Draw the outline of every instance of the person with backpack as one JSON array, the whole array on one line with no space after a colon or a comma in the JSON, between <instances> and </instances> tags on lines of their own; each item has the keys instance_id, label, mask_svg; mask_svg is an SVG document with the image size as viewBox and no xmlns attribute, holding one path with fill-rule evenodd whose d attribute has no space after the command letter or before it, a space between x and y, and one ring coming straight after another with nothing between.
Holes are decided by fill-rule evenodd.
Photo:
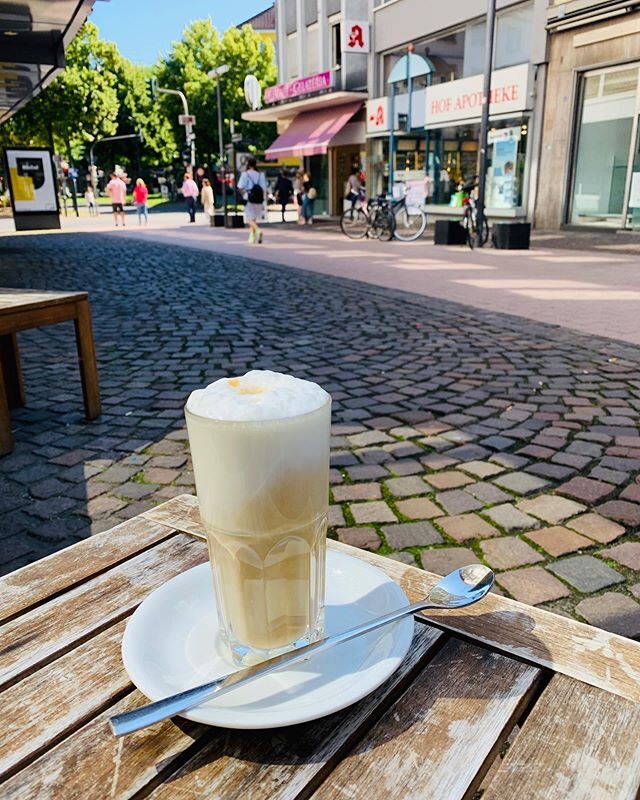
<instances>
[{"instance_id":1,"label":"person with backpack","mask_svg":"<svg viewBox=\"0 0 640 800\"><path fill-rule=\"evenodd\" d=\"M257 161L253 157L248 159L246 170L242 174L238 182L238 189L243 192L245 202L245 221L249 226L249 243L261 244L263 240L263 234L257 223L263 218L264 210L264 203L266 192L266 182L264 174L257 169Z\"/></svg>"}]
</instances>

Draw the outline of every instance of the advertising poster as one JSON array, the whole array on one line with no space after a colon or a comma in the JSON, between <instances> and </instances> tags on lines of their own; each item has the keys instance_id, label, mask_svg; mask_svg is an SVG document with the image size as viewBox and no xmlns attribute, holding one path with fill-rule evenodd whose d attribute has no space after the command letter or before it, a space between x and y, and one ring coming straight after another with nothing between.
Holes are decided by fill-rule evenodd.
<instances>
[{"instance_id":1,"label":"advertising poster","mask_svg":"<svg viewBox=\"0 0 640 800\"><path fill-rule=\"evenodd\" d=\"M493 142L492 172L491 181L491 193L489 206L493 208L512 208L516 206L515 171L517 162L518 140L515 136L508 135L503 138L495 138Z\"/></svg>"},{"instance_id":2,"label":"advertising poster","mask_svg":"<svg viewBox=\"0 0 640 800\"><path fill-rule=\"evenodd\" d=\"M52 158L49 150L37 148L6 148L5 156L10 193L14 214L29 213L58 213L56 183L52 165Z\"/></svg>"}]
</instances>

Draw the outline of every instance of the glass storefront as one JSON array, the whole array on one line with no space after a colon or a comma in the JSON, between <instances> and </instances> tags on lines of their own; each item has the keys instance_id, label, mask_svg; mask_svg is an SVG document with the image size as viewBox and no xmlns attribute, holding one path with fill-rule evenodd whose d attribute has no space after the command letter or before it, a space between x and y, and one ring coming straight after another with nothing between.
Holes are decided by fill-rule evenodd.
<instances>
[{"instance_id":1,"label":"glass storefront","mask_svg":"<svg viewBox=\"0 0 640 800\"><path fill-rule=\"evenodd\" d=\"M568 218L572 224L614 228L637 227L640 223L640 156L638 145L638 132L640 64L635 64L588 72L583 74L569 213Z\"/></svg>"},{"instance_id":2,"label":"glass storefront","mask_svg":"<svg viewBox=\"0 0 640 800\"><path fill-rule=\"evenodd\" d=\"M428 205L448 205L457 203L456 193L460 184L470 181L478 174L480 122L472 123L426 131L422 136L405 136L397 139L394 166L395 181L401 182L405 174L410 174L410 180L417 180L421 174L425 182ZM523 206L527 142L529 129L528 118L515 118L492 122L488 134L486 204L489 209L515 209ZM382 146L382 178L388 178L388 140L384 140ZM426 159L427 148L430 156Z\"/></svg>"}]
</instances>

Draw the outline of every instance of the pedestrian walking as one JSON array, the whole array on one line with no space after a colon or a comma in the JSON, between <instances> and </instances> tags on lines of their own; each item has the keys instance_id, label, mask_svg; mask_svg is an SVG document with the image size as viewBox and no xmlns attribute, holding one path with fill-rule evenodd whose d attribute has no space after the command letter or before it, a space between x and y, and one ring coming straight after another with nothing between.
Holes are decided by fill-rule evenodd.
<instances>
[{"instance_id":1,"label":"pedestrian walking","mask_svg":"<svg viewBox=\"0 0 640 800\"><path fill-rule=\"evenodd\" d=\"M306 171L303 175L303 188L302 211L302 215L304 220L304 224L313 225L314 205L317 194L317 190L313 187L310 175Z\"/></svg>"},{"instance_id":2,"label":"pedestrian walking","mask_svg":"<svg viewBox=\"0 0 640 800\"><path fill-rule=\"evenodd\" d=\"M293 193L293 185L291 180L286 175L284 171L281 171L274 187L274 191L277 202L281 205L282 222L286 222L285 215L286 207L291 200Z\"/></svg>"},{"instance_id":3,"label":"pedestrian walking","mask_svg":"<svg viewBox=\"0 0 640 800\"><path fill-rule=\"evenodd\" d=\"M148 210L147 206L148 196L148 190L144 181L140 178L137 178L133 193L133 198L136 206L139 224L142 224L142 220L143 216L146 224L148 223Z\"/></svg>"},{"instance_id":4,"label":"pedestrian walking","mask_svg":"<svg viewBox=\"0 0 640 800\"><path fill-rule=\"evenodd\" d=\"M123 180L114 173L111 173L110 180L106 188L107 193L111 199L112 209L116 228L118 225L118 217L121 217L123 228L125 225L125 214L124 207L126 200L126 185Z\"/></svg>"},{"instance_id":5,"label":"pedestrian walking","mask_svg":"<svg viewBox=\"0 0 640 800\"><path fill-rule=\"evenodd\" d=\"M99 213L93 188L89 184L84 192L84 196L85 200L88 210L90 216L95 216L99 215Z\"/></svg>"},{"instance_id":6,"label":"pedestrian walking","mask_svg":"<svg viewBox=\"0 0 640 800\"><path fill-rule=\"evenodd\" d=\"M297 220L298 224L304 224L304 220L302 216L302 210L304 189L303 182L303 172L297 172L294 179L293 188L294 196L297 208Z\"/></svg>"},{"instance_id":7,"label":"pedestrian walking","mask_svg":"<svg viewBox=\"0 0 640 800\"><path fill-rule=\"evenodd\" d=\"M246 170L242 174L238 182L238 189L242 192L246 202L244 217L249 226L249 242L261 244L263 240L263 234L257 223L263 218L264 210L264 201L266 193L266 182L264 174L257 169L257 161L253 157L248 159Z\"/></svg>"},{"instance_id":8,"label":"pedestrian walking","mask_svg":"<svg viewBox=\"0 0 640 800\"><path fill-rule=\"evenodd\" d=\"M211 223L211 219L215 212L215 205L213 189L208 178L204 178L200 198L205 214L208 218L209 225Z\"/></svg>"},{"instance_id":9,"label":"pedestrian walking","mask_svg":"<svg viewBox=\"0 0 640 800\"><path fill-rule=\"evenodd\" d=\"M190 173L185 173L183 183L181 188L181 192L185 200L190 219L190 223L195 223L196 205L196 200L199 194L199 191L196 183Z\"/></svg>"}]
</instances>

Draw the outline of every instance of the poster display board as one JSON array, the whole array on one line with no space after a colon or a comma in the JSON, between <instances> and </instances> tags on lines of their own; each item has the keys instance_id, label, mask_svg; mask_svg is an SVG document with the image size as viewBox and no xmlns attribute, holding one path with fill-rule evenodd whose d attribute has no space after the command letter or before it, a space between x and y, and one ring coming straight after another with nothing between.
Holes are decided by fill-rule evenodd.
<instances>
[{"instance_id":1,"label":"poster display board","mask_svg":"<svg viewBox=\"0 0 640 800\"><path fill-rule=\"evenodd\" d=\"M45 228L60 228L59 211L56 181L51 152L47 148L11 147L4 150L5 167L16 230L23 230Z\"/></svg>"}]
</instances>

